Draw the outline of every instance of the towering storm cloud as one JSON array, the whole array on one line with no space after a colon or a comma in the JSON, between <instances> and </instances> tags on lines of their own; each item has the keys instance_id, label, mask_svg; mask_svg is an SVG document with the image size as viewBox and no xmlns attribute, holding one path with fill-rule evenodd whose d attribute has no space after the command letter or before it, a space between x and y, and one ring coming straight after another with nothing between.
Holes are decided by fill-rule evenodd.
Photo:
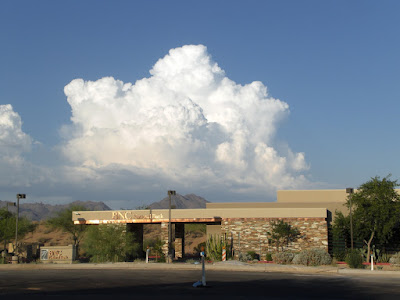
<instances>
[{"instance_id":1,"label":"towering storm cloud","mask_svg":"<svg viewBox=\"0 0 400 300\"><path fill-rule=\"evenodd\" d=\"M30 176L31 170L31 165L24 160L23 154L30 151L33 141L30 136L22 131L22 122L19 114L15 112L10 104L5 105L0 105L0 182L0 186L4 187L17 186L26 186L30 184L32 179Z\"/></svg>"},{"instance_id":2,"label":"towering storm cloud","mask_svg":"<svg viewBox=\"0 0 400 300\"><path fill-rule=\"evenodd\" d=\"M89 170L93 177L107 169L130 171L137 176L158 177L191 185L197 183L238 192L273 192L278 188L295 188L306 181L301 172L308 169L303 153L293 153L289 148L277 150L274 146L274 139L279 123L289 112L288 104L268 95L266 86L257 81L246 85L240 85L229 79L221 68L212 60L204 45L189 45L174 49L156 63L150 71L151 76L133 83L125 83L108 76L93 82L76 79L69 83L64 90L72 110L72 125L65 129L64 155L80 170Z\"/></svg>"}]
</instances>

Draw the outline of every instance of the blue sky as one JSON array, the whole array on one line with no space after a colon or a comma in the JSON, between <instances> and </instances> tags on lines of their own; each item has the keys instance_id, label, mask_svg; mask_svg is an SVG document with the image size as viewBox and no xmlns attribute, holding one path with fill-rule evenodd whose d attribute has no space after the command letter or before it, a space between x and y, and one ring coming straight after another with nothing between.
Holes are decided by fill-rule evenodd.
<instances>
[{"instance_id":1,"label":"blue sky","mask_svg":"<svg viewBox=\"0 0 400 300\"><path fill-rule=\"evenodd\" d=\"M30 202L60 203L76 200L100 200L115 208L130 208L160 200L171 187L181 194L195 193L211 201L273 201L276 189L345 188L349 186L356 187L371 177L392 174L393 179L400 178L398 152L400 142L397 136L399 125L400 38L399 1L2 1L0 12L0 105L12 105L2 113L11 115L16 123L7 129L10 134L18 129L18 117L22 123L20 130L25 135L16 143L4 137L0 145L0 154L7 158L0 171L0 200L11 200L17 193L26 192ZM91 116L89 107L77 106L84 89L77 88L67 97L63 89L75 79L99 83L94 89L110 88L113 84L97 81L106 76L133 85L144 78L154 78L151 88L155 89L158 75L148 73L157 63L169 54L185 73L185 62L179 58L194 55L200 60L209 57L224 72L224 76L239 86L245 86L259 80L268 91L268 97L289 105L265 116L272 119L269 130L260 127L261 134L255 142L252 137L265 120L246 111L240 133L247 130L251 133L241 141L236 140L238 133L224 127L225 121L214 118L224 112L215 110L213 100L180 86L175 96L165 96L161 87L159 97L167 97L171 106L180 97L189 97L193 103L188 110L198 105L205 114L190 120L192 127L207 126L207 136L191 132L190 136L216 151L205 154L191 143L187 144L190 154L182 153L178 169L168 172L172 168L168 163L178 159L182 146L169 144L176 157L160 155L160 160L153 160L142 153L160 146L151 143L132 160L112 159L113 148L98 142L112 143L102 135L94 143L98 152L86 148L88 135L78 129L95 123L86 120L97 114L99 119L107 122L107 100ZM252 166L259 165L252 155L259 145L263 143L265 152L277 154L271 166L264 160L265 173L276 167L286 169L264 176L261 168L253 173ZM198 54L196 48L181 48L186 45L203 45L207 48ZM215 140L208 146L209 136L224 135L226 140ZM197 159L191 167L197 175L181 170ZM263 100L257 99L256 111L263 112ZM142 127L135 123L135 136L143 134ZM98 92L93 93L88 101L96 104ZM162 138L171 141L173 132L167 132ZM305 155L294 160L288 153ZM233 146L241 149L233 159ZM165 65L158 74L169 73ZM16 147L15 155L10 160L10 151ZM171 49L185 49L180 52L169 53ZM166 81L166 87L178 83ZM156 163L165 164L157 171ZM125 152L116 156L125 157L130 151ZM220 129L209 129L214 123ZM198 121L204 117L208 125ZM101 156L103 146L108 150ZM182 176L170 176L182 172ZM136 108L132 105L132 116ZM120 128L112 127L120 133Z\"/></svg>"}]
</instances>

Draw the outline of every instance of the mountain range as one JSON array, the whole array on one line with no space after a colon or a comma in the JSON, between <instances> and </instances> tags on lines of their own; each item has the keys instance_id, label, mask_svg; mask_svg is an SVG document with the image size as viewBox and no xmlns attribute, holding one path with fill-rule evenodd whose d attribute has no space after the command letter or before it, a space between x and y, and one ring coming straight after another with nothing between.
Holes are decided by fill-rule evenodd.
<instances>
[{"instance_id":1,"label":"mountain range","mask_svg":"<svg viewBox=\"0 0 400 300\"><path fill-rule=\"evenodd\" d=\"M40 203L20 203L19 208L19 215L25 217L28 219L34 221L39 221L48 219L56 216L57 212L61 211L73 205L85 206L87 210L96 211L112 210L104 202L86 201L76 201L66 204L60 204L56 205ZM172 196L171 207L181 209L205 208L208 201L201 197L194 194L189 194L184 196L177 194L176 196ZM153 209L164 209L169 208L169 198L167 197L157 202L155 202L147 206ZM0 208L5 207L7 202L0 200ZM11 205L8 209L12 212L16 212L16 208Z\"/></svg>"}]
</instances>

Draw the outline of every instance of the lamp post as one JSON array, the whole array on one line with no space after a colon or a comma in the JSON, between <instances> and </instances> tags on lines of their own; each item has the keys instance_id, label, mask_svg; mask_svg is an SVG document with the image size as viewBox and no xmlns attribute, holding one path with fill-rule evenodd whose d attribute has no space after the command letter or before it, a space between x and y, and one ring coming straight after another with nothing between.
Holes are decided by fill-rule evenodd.
<instances>
[{"instance_id":1,"label":"lamp post","mask_svg":"<svg viewBox=\"0 0 400 300\"><path fill-rule=\"evenodd\" d=\"M17 256L17 252L18 246L17 245L18 239L18 229L19 211L19 201L20 199L24 199L26 198L26 194L17 194L17 207L16 224L15 242L15 245L14 256Z\"/></svg>"},{"instance_id":2,"label":"lamp post","mask_svg":"<svg viewBox=\"0 0 400 300\"><path fill-rule=\"evenodd\" d=\"M349 214L350 218L350 226L351 244L351 248L353 251L353 230L352 213L352 194L354 193L354 189L352 188L346 188L346 193L349 194L350 208Z\"/></svg>"},{"instance_id":3,"label":"lamp post","mask_svg":"<svg viewBox=\"0 0 400 300\"><path fill-rule=\"evenodd\" d=\"M176 195L176 191L172 190L168 190L169 202L169 218L168 235L168 262L169 264L172 260L172 251L171 247L172 235L171 214L171 197L172 195Z\"/></svg>"}]
</instances>

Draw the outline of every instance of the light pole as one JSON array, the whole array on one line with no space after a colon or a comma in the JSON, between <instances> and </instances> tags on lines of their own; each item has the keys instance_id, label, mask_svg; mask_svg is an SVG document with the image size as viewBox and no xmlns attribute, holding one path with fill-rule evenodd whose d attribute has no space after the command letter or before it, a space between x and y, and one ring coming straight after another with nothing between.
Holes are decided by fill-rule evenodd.
<instances>
[{"instance_id":1,"label":"light pole","mask_svg":"<svg viewBox=\"0 0 400 300\"><path fill-rule=\"evenodd\" d=\"M18 246L17 247L18 237L18 229L19 211L19 199L24 199L26 198L26 194L17 194L17 207L16 224L15 242L15 245L14 256L17 256L17 252Z\"/></svg>"},{"instance_id":2,"label":"light pole","mask_svg":"<svg viewBox=\"0 0 400 300\"><path fill-rule=\"evenodd\" d=\"M351 248L353 251L353 230L352 213L352 194L354 193L354 189L352 188L346 188L346 193L349 194L350 214L349 213L350 219L350 225L351 243Z\"/></svg>"},{"instance_id":3,"label":"light pole","mask_svg":"<svg viewBox=\"0 0 400 300\"><path fill-rule=\"evenodd\" d=\"M172 232L171 215L171 197L172 195L176 195L176 191L172 190L168 190L169 202L169 218L168 235L168 262L169 264L172 260L172 251L171 246L172 236Z\"/></svg>"}]
</instances>

